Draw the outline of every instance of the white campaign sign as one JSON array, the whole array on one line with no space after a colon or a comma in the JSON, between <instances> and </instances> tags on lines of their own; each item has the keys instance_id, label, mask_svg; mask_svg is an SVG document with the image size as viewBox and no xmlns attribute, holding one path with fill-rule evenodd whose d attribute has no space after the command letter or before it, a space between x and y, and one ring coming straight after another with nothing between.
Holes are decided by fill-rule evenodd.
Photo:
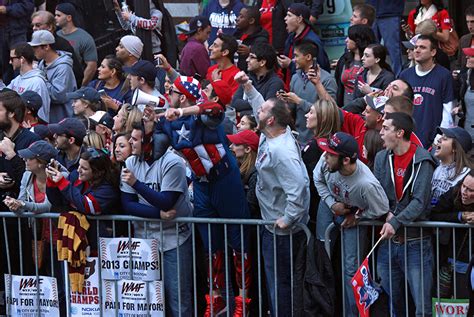
<instances>
[{"instance_id":1,"label":"white campaign sign","mask_svg":"<svg viewBox=\"0 0 474 317\"><path fill-rule=\"evenodd\" d=\"M447 299L441 298L439 302L436 298L432 298L432 308L433 308L432 312L433 316L440 317L466 317L468 312L469 306L469 299Z\"/></svg>"},{"instance_id":2,"label":"white campaign sign","mask_svg":"<svg viewBox=\"0 0 474 317\"><path fill-rule=\"evenodd\" d=\"M97 257L87 258L85 272L85 279L82 293L74 292L70 292L70 306L71 316L100 316L99 284L99 273L98 275L99 266Z\"/></svg>"},{"instance_id":3,"label":"white campaign sign","mask_svg":"<svg viewBox=\"0 0 474 317\"><path fill-rule=\"evenodd\" d=\"M59 316L59 310L58 291L56 279L53 277L39 276L37 280L37 276L21 276L4 274L6 295L7 304L10 304L10 316L19 316L23 317L28 316L38 316L38 306L40 310L40 316L45 317L54 317ZM38 289L39 291L39 304L38 301ZM11 287L11 297L9 290Z\"/></svg>"},{"instance_id":4,"label":"white campaign sign","mask_svg":"<svg viewBox=\"0 0 474 317\"><path fill-rule=\"evenodd\" d=\"M152 281L161 279L161 271L158 241L154 239L118 238L100 238L101 262L100 260L101 275L102 279L108 280L131 279L139 281Z\"/></svg>"},{"instance_id":5,"label":"white campaign sign","mask_svg":"<svg viewBox=\"0 0 474 317\"><path fill-rule=\"evenodd\" d=\"M109 281L103 280L103 308L104 316L113 316L117 311L119 316L146 317L144 316L159 317L164 316L164 306L162 292L162 281L150 281L152 282L129 280Z\"/></svg>"}]
</instances>

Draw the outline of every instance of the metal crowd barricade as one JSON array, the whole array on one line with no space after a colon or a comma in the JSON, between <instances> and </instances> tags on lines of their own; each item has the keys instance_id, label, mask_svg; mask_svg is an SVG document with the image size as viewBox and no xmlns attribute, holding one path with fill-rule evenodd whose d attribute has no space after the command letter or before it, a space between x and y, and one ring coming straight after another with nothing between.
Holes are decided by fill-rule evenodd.
<instances>
[{"instance_id":1,"label":"metal crowd barricade","mask_svg":"<svg viewBox=\"0 0 474 317\"><path fill-rule=\"evenodd\" d=\"M399 245L405 245L404 250L404 292L405 306L404 308L406 316L410 316L414 315L414 307L410 307L409 302L410 293L407 275L408 270L407 263L407 228L418 228L420 237L430 236L433 256L433 273L429 276L425 276L421 273L421 284L427 278L432 278L432 290L427 290L421 287L422 295L422 306L425 304L423 299L425 292L431 292L431 298L436 299L439 304L442 297L440 293L441 280L440 267L446 263L440 263L440 249L447 247L440 244L440 234L442 230L452 230L452 232L447 232L451 239L448 246L448 251L453 263L452 280L452 295L451 299L458 300L458 292L456 276L460 274L456 264L458 256L458 250L456 244L456 232L465 231L465 243L459 248L467 248L468 253L467 264L473 255L472 250L472 231L474 225L455 223L428 221L420 221L411 223L403 227L402 232L403 242ZM373 246L380 237L380 231L384 223L379 221L360 221L357 226L358 233L360 227L369 227L371 233L366 236L366 240L362 239L359 234L356 234L359 238L357 242L357 254L359 255L360 242L368 243L369 250ZM340 242L345 230L340 230L333 222L326 228L324 242L326 251L333 262L335 257L334 250L335 237L337 237L339 230ZM376 262L377 256L377 252L373 252L369 261L372 278L377 282L381 276L378 275ZM340 256L342 279L344 282L344 248L341 241L341 251ZM392 261L390 259L389 263L389 269L390 293L392 294L393 285L392 284ZM392 259L392 246L395 242L391 241L388 245L388 258ZM347 309L345 301L342 300L342 315L346 316ZM423 265L423 248L420 248L420 266ZM366 255L357 258L357 266L360 266ZM344 285L338 285L342 291L342 299L345 296L345 292ZM394 316L394 307L390 304L389 311L391 316ZM421 245L423 239L419 239ZM435 315L438 315L437 310ZM468 297L462 299L468 299Z\"/></svg>"},{"instance_id":2,"label":"metal crowd barricade","mask_svg":"<svg viewBox=\"0 0 474 317\"><path fill-rule=\"evenodd\" d=\"M32 229L34 251L34 271L32 275L36 275L37 281L40 275L38 265L40 254L37 245L38 240L37 223L44 219L49 219L49 244L53 245L53 220L58 218L60 214L54 213L33 214L29 213L18 214L11 212L0 212L0 217L3 223L3 232L2 241L5 254L0 254L0 260L6 260L5 274L23 275L26 273L23 266L24 260L32 255L22 253L23 245L31 241L23 241L23 234ZM266 316L267 312L263 307L264 275L262 261L262 249L260 235L265 226L274 226L274 222L255 219L226 219L190 218L178 218L168 221L175 224L177 240L179 237L178 233L180 224L189 224L191 232L192 254L192 294L193 316L199 316L198 309L198 302L203 299L198 297L198 287L203 285L198 285L197 275L198 271L197 262L201 255L197 253L197 224L207 225L209 242L212 238L210 227L214 225L222 225L224 232L224 245L228 246L228 228L231 224L240 226L242 246L244 239L244 228L254 227L256 231L256 241L249 241L257 244L257 268L257 282L251 286L257 288L258 296L252 300L258 300L258 316ZM160 229L162 229L163 221L159 219L151 219L122 215L102 215L87 217L92 227L93 223L99 228L100 222L105 221L112 224L113 237L116 237L116 227L119 222L125 222L127 226L127 235L130 243L132 236L132 227L134 222L141 222L145 224L145 238L148 238L149 224L155 222L160 223ZM16 220L16 227L19 246L19 263L14 263L15 259L11 259L9 244L8 233L12 228L6 224ZM225 257L226 303L228 308L232 306L233 298L229 298L229 290L232 289L230 259L228 247L224 249ZM63 275L67 317L71 312L67 262L63 261L65 271ZM98 244L97 248L99 264L99 298L100 316L105 316L103 312L103 289L100 265L101 249ZM273 253L275 261L274 267L275 291L278 295L277 285L278 280L276 259L277 255L276 240L277 234L273 233L274 242ZM55 277L54 263L57 259L57 254L51 246L49 250L50 268L51 275ZM179 264L180 248L178 240L177 255L177 277L179 281L182 269ZM161 266L161 280L164 281L163 243L160 248ZM311 233L306 226L298 224L305 234L309 243ZM293 271L291 277L291 298L288 303L293 306ZM36 302L39 307L39 283L36 283ZM290 254L293 254L293 231L290 235ZM178 283L178 301L181 315L180 281ZM11 303L6 303L6 311L8 317L11 312ZM242 262L242 285L245 285L245 271ZM5 290L5 297L11 297L11 282L10 288ZM211 257L209 257L208 269L212 272L212 266ZM290 266L292 272L294 267L293 258L291 255ZM227 309L227 316L231 316L233 310ZM205 294L212 294L212 283L210 283L210 290ZM115 307L115 315L119 316L118 307ZM99 245L99 230L97 230L97 242ZM42 316L39 308L37 306L38 316ZM161 241L163 241L163 229L161 233ZM248 290L244 290L244 302L246 294ZM242 261L244 254L241 249ZM117 280L114 286L117 290ZM207 251L211 252L210 245ZM164 303L166 299L163 292ZM134 268L130 268L131 273ZM1 276L2 281L5 276Z\"/></svg>"}]
</instances>

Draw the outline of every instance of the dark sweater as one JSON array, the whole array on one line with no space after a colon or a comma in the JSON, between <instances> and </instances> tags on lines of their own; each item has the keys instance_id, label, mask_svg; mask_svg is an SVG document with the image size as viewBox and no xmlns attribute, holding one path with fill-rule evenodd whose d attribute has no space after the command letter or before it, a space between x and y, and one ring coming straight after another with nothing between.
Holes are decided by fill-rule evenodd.
<instances>
[{"instance_id":1,"label":"dark sweater","mask_svg":"<svg viewBox=\"0 0 474 317\"><path fill-rule=\"evenodd\" d=\"M257 44L268 43L269 39L269 35L268 32L259 26L255 32L247 35L243 33L238 29L234 35L234 37L239 40L242 40L242 44L250 47ZM249 55L239 55L238 61L237 65L240 70L247 71L247 64L246 60Z\"/></svg>"},{"instance_id":2,"label":"dark sweater","mask_svg":"<svg viewBox=\"0 0 474 317\"><path fill-rule=\"evenodd\" d=\"M249 73L248 75L253 85L256 89L263 96L264 100L268 100L269 98L276 97L276 92L284 87L283 81L278 77L274 71L269 71L266 75L259 79L256 78L255 74ZM237 112L244 113L252 113L252 109L250 105L247 101L242 99L244 94L242 86L240 86L234 95L231 104L231 106L236 109Z\"/></svg>"},{"instance_id":3,"label":"dark sweater","mask_svg":"<svg viewBox=\"0 0 474 317\"><path fill-rule=\"evenodd\" d=\"M6 173L13 179L14 183L12 187L7 189L0 189L0 194L10 193L9 195L13 197L17 197L20 187L21 180L25 169L25 161L16 154L12 159L8 160L2 155L0 158L0 172ZM20 128L17 133L11 139L12 142L15 143L15 153L30 146L34 142L41 139L35 134L27 129ZM7 210L6 206L4 205L2 200L0 203L3 210ZM4 136L3 132L0 132L2 140Z\"/></svg>"},{"instance_id":4,"label":"dark sweater","mask_svg":"<svg viewBox=\"0 0 474 317\"><path fill-rule=\"evenodd\" d=\"M459 184L453 187L444 194L440 196L438 204L432 208L430 220L437 221L457 223L462 223L461 218L461 213L464 211L474 211L474 204L468 205L462 204L460 187L461 189L461 181ZM468 229L456 229L455 234L455 243L456 247L455 254L458 260L467 263L471 257L469 253L469 239L464 240ZM448 252L440 252L445 255L442 257L445 259L449 257L453 258L453 251L451 247ZM451 241L453 235L448 233ZM448 246L452 246L452 242Z\"/></svg>"}]
</instances>

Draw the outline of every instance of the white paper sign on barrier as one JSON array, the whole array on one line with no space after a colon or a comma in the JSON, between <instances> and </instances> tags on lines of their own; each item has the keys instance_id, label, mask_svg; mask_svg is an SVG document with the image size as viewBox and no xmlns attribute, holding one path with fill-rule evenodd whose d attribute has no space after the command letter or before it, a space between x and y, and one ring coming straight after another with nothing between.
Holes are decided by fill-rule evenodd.
<instances>
[{"instance_id":1,"label":"white paper sign on barrier","mask_svg":"<svg viewBox=\"0 0 474 317\"><path fill-rule=\"evenodd\" d=\"M6 296L7 305L10 304L10 316L16 317L17 316L25 317L32 316L38 316L38 307L40 310L40 316L45 317L55 317L59 316L59 310L58 291L56 278L53 277L39 276L37 280L37 276L22 276L5 274L4 277L5 278ZM39 292L39 304L38 301L38 290ZM9 291L10 287L11 289L11 297Z\"/></svg>"},{"instance_id":2,"label":"white paper sign on barrier","mask_svg":"<svg viewBox=\"0 0 474 317\"><path fill-rule=\"evenodd\" d=\"M164 306L162 292L162 281L145 281L125 280L111 281L103 280L103 306L104 316L113 316L117 310L119 316L122 316L145 317L145 316L160 317L164 315Z\"/></svg>"},{"instance_id":3,"label":"white paper sign on barrier","mask_svg":"<svg viewBox=\"0 0 474 317\"><path fill-rule=\"evenodd\" d=\"M70 308L71 316L100 316L99 284L99 273L98 275L99 266L97 257L91 257L86 259L85 278L82 293L75 292L71 292L70 297Z\"/></svg>"},{"instance_id":4,"label":"white paper sign on barrier","mask_svg":"<svg viewBox=\"0 0 474 317\"><path fill-rule=\"evenodd\" d=\"M437 298L432 298L432 309L433 316L442 317L466 317L468 312L469 306L469 299L449 299L441 298L439 302Z\"/></svg>"},{"instance_id":5,"label":"white paper sign on barrier","mask_svg":"<svg viewBox=\"0 0 474 317\"><path fill-rule=\"evenodd\" d=\"M100 238L100 244L101 256L100 265L102 279L109 280L131 279L141 281L152 281L161 279L161 270L158 241L154 239L118 238Z\"/></svg>"}]
</instances>

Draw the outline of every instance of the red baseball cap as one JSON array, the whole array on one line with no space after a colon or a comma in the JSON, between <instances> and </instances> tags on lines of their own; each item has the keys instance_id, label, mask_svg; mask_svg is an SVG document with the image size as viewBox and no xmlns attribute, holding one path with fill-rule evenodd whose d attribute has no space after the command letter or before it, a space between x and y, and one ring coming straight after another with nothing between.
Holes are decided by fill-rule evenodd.
<instances>
[{"instance_id":1,"label":"red baseball cap","mask_svg":"<svg viewBox=\"0 0 474 317\"><path fill-rule=\"evenodd\" d=\"M248 145L252 150L257 151L258 149L259 141L259 137L254 131L250 130L244 130L236 134L231 135L227 135L227 136L231 143L238 145Z\"/></svg>"},{"instance_id":2,"label":"red baseball cap","mask_svg":"<svg viewBox=\"0 0 474 317\"><path fill-rule=\"evenodd\" d=\"M462 49L464 54L467 56L474 56L474 47L467 47L469 48L464 48Z\"/></svg>"},{"instance_id":3,"label":"red baseball cap","mask_svg":"<svg viewBox=\"0 0 474 317\"><path fill-rule=\"evenodd\" d=\"M225 106L231 103L232 99L232 90L230 86L223 80L218 80L211 82L211 84L215 93L219 98L221 104Z\"/></svg>"}]
</instances>

